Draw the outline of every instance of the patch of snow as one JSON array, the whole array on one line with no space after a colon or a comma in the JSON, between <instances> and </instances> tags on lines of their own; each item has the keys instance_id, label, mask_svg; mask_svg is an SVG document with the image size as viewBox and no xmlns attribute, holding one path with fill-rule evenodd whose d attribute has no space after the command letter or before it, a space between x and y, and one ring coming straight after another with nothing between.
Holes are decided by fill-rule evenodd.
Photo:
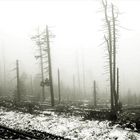
<instances>
[{"instance_id":1,"label":"patch of snow","mask_svg":"<svg viewBox=\"0 0 140 140\"><path fill-rule=\"evenodd\" d=\"M11 111L7 111L2 108L0 110L0 124L5 125L11 128L21 129L26 131L35 129L41 131L43 131L68 138L75 140L97 140L95 139L102 140L107 140L111 139L126 140L132 138L140 139L140 134L128 131L129 130L124 130L117 125L111 126L109 126L109 121L88 121L90 120L83 121L81 117L79 117L73 116L69 117L62 115L56 115L55 112L45 111L41 113L43 114L37 115L33 115L26 113ZM48 115L45 114L50 114Z\"/></svg>"}]
</instances>

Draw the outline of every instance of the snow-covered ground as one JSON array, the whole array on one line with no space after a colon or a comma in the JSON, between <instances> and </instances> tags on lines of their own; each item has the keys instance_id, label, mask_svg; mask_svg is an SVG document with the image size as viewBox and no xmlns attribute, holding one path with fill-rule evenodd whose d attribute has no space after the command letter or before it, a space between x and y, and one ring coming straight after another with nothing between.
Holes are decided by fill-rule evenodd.
<instances>
[{"instance_id":1,"label":"snow-covered ground","mask_svg":"<svg viewBox=\"0 0 140 140\"><path fill-rule=\"evenodd\" d=\"M124 130L120 127L116 125L114 126L109 126L109 122L107 121L88 121L90 120L83 121L81 117L77 117L73 116L69 117L62 115L57 115L53 112L44 111L42 114L38 115L31 115L31 114L13 111L7 111L3 108L0 108L0 123L1 125L5 125L11 128L13 128L25 130L31 130L35 129L38 130L43 131L61 136L63 136L66 138L68 138L76 140L107 140L111 139L124 140L140 140L140 134L135 132L132 132L128 130Z\"/></svg>"}]
</instances>

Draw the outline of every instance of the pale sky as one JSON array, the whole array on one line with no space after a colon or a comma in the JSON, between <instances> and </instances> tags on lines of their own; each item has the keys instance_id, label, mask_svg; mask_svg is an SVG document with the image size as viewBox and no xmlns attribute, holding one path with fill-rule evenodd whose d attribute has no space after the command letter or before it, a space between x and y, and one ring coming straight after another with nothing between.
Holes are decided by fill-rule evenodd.
<instances>
[{"instance_id":1,"label":"pale sky","mask_svg":"<svg viewBox=\"0 0 140 140\"><path fill-rule=\"evenodd\" d=\"M17 0L0 0L0 48L1 58L0 62L3 62L2 58L3 52L5 52L6 66L7 72L9 73L11 66L14 67L15 60L19 59L26 70L31 74L39 73L35 70L38 65L34 57L35 51L35 46L34 42L30 39L36 32L38 25L41 29L45 28L46 23L50 28L51 32L57 36L52 39L53 43L51 43L52 63L54 77L54 81L57 81L57 68L60 68L61 77L63 82L67 85L72 85L72 78L73 74L77 76L77 64L79 59L80 70L80 74L81 86L82 86L83 75L82 73L84 64L85 70L86 87L90 90L92 85L92 81L96 80L99 88L101 87L103 91L110 84L105 80L109 79L107 75L104 75L105 71L104 66L107 65L105 57L105 45L99 46L104 40L103 39L104 34L102 30L103 30L103 21L104 15L101 11L102 5L100 0L49 0L31 0L27 1ZM119 18L119 25L127 29L119 28L118 51L117 59L120 70L120 87L122 94L129 89L135 92L140 93L140 87L139 85L140 81L140 22L139 18L140 8L139 9L140 1L138 0L121 0L119 3L118 0L112 0L118 8L120 13ZM2 63L1 65L1 70L3 68ZM80 54L77 56L75 55Z\"/></svg>"}]
</instances>

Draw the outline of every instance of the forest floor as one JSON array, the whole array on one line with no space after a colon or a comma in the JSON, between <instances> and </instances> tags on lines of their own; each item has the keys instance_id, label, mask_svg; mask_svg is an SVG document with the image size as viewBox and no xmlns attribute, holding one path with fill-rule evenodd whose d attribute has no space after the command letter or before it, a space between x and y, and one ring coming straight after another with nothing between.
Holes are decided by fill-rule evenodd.
<instances>
[{"instance_id":1,"label":"forest floor","mask_svg":"<svg viewBox=\"0 0 140 140\"><path fill-rule=\"evenodd\" d=\"M25 112L20 112L22 111L8 109L5 107L0 107L0 124L8 127L25 131L30 131L37 130L65 137L70 139L77 140L97 140L95 139L102 140L110 140L108 139L117 140L140 140L140 133L135 132L135 130L124 128L121 125L117 124L112 124L111 121L103 120L84 120L83 116L71 114L61 113L61 114L50 109L50 110L46 109L46 110L39 111L38 113L32 113L32 114Z\"/></svg>"}]
</instances>

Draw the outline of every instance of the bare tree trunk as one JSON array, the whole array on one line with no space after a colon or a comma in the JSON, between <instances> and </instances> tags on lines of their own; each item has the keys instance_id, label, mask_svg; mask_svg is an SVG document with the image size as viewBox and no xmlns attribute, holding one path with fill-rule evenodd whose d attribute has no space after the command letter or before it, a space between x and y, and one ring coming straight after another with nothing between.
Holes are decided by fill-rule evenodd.
<instances>
[{"instance_id":1,"label":"bare tree trunk","mask_svg":"<svg viewBox=\"0 0 140 140\"><path fill-rule=\"evenodd\" d=\"M114 92L113 77L112 64L113 60L112 62L112 53L113 55L112 48L112 39L111 26L110 22L108 18L107 11L107 1L103 2L105 1L102 0L103 6L104 8L105 18L107 25L108 31L108 35L109 39L105 39L109 41L107 41L108 47L109 58L109 62L110 76L110 85L111 99L111 109L113 112L114 108L114 102L113 98Z\"/></svg>"},{"instance_id":2,"label":"bare tree trunk","mask_svg":"<svg viewBox=\"0 0 140 140\"><path fill-rule=\"evenodd\" d=\"M38 29L38 31L37 35L33 36L32 39L35 40L36 43L38 47L38 53L40 53L36 56L35 56L37 60L39 58L40 59L40 63L41 77L41 83L40 84L42 92L41 93L41 101L44 101L45 99L45 86L44 82L45 84L44 77L44 70L43 59L44 61L43 57L44 59L43 54L43 48L44 50L43 45L44 42L42 42L42 36L39 31L39 27Z\"/></svg>"},{"instance_id":3,"label":"bare tree trunk","mask_svg":"<svg viewBox=\"0 0 140 140\"><path fill-rule=\"evenodd\" d=\"M38 39L39 45L38 43L39 47L40 57L40 62L41 74L42 82L41 80L42 85L41 83L42 91L42 99L40 100L44 101L45 99L45 87L43 83L44 83L44 73L43 64L43 60L42 47L40 43L40 39L39 30L38 28L38 37L39 35Z\"/></svg>"},{"instance_id":4,"label":"bare tree trunk","mask_svg":"<svg viewBox=\"0 0 140 140\"><path fill-rule=\"evenodd\" d=\"M16 60L16 68L17 82L17 94L16 99L17 97L16 102L18 101L19 103L21 99L20 91L20 87L19 74L19 62L20 61Z\"/></svg>"},{"instance_id":5,"label":"bare tree trunk","mask_svg":"<svg viewBox=\"0 0 140 140\"><path fill-rule=\"evenodd\" d=\"M118 103L117 95L116 88L116 26L115 28L116 24L115 22L116 20L114 14L114 7L112 3L112 14L113 28L113 83L114 87L113 85L114 90L114 94L115 106L117 109Z\"/></svg>"},{"instance_id":6,"label":"bare tree trunk","mask_svg":"<svg viewBox=\"0 0 140 140\"><path fill-rule=\"evenodd\" d=\"M94 106L96 109L97 104L96 91L96 81L94 79L93 85L93 89L94 101Z\"/></svg>"},{"instance_id":7,"label":"bare tree trunk","mask_svg":"<svg viewBox=\"0 0 140 140\"><path fill-rule=\"evenodd\" d=\"M33 87L33 83L32 74L31 77L31 92L33 97L34 92Z\"/></svg>"},{"instance_id":8,"label":"bare tree trunk","mask_svg":"<svg viewBox=\"0 0 140 140\"><path fill-rule=\"evenodd\" d=\"M59 104L61 101L61 95L60 82L60 73L58 68L58 90L59 100Z\"/></svg>"},{"instance_id":9,"label":"bare tree trunk","mask_svg":"<svg viewBox=\"0 0 140 140\"><path fill-rule=\"evenodd\" d=\"M46 26L46 34L47 42L48 56L48 60L49 74L50 87L51 99L51 105L54 106L54 96L53 85L52 72L51 58L50 49L50 44L49 37L48 26Z\"/></svg>"},{"instance_id":10,"label":"bare tree trunk","mask_svg":"<svg viewBox=\"0 0 140 140\"><path fill-rule=\"evenodd\" d=\"M119 68L117 68L117 100L119 104Z\"/></svg>"}]
</instances>

